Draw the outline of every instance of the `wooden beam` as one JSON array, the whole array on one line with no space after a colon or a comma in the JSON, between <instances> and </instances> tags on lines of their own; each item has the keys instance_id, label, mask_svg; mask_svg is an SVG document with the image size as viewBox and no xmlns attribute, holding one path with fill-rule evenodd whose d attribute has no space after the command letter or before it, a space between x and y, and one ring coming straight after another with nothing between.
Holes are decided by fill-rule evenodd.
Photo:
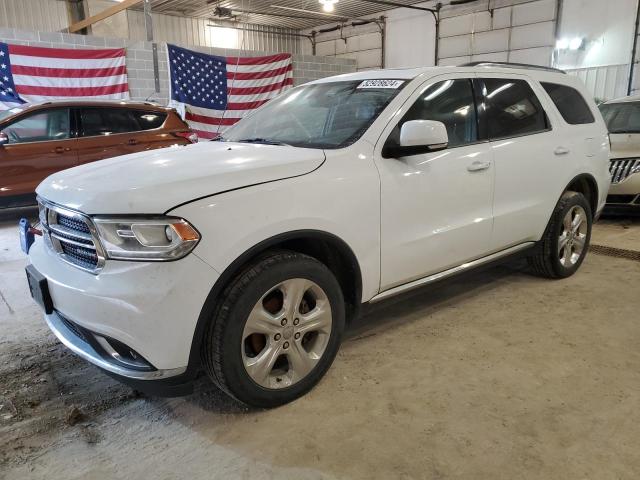
<instances>
[{"instance_id":1,"label":"wooden beam","mask_svg":"<svg viewBox=\"0 0 640 480\"><path fill-rule=\"evenodd\" d=\"M69 33L74 33L102 20L114 15L141 2L143 0L123 0L123 1L102 11L97 14L73 24L69 26Z\"/></svg>"}]
</instances>

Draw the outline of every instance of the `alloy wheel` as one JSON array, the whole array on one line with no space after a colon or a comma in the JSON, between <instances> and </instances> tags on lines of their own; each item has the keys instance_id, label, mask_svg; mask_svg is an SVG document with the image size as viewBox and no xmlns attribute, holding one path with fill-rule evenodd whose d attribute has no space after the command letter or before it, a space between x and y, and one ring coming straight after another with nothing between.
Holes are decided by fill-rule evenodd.
<instances>
[{"instance_id":1,"label":"alloy wheel","mask_svg":"<svg viewBox=\"0 0 640 480\"><path fill-rule=\"evenodd\" d=\"M254 382L268 389L279 389L293 385L307 376L321 359L327 346L332 328L332 320L331 305L325 292L314 282L301 278L293 278L280 283L265 293L252 309L246 321L242 337L242 358L245 369Z\"/></svg>"},{"instance_id":2,"label":"alloy wheel","mask_svg":"<svg viewBox=\"0 0 640 480\"><path fill-rule=\"evenodd\" d=\"M566 214L563 220L562 229L561 233L558 239L558 253L560 264L566 268L574 266L580 259L586 246L588 227L587 215L583 207L579 205L574 205Z\"/></svg>"}]
</instances>

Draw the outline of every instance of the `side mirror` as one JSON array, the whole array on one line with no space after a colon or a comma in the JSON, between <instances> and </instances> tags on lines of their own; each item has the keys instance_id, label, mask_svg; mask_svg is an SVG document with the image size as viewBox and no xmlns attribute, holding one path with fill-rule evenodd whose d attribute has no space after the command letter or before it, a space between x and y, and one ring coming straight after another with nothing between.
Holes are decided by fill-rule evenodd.
<instances>
[{"instance_id":1,"label":"side mirror","mask_svg":"<svg viewBox=\"0 0 640 480\"><path fill-rule=\"evenodd\" d=\"M430 120L412 120L404 123L401 128L399 145L392 145L386 146L383 152L383 156L387 157L400 157L427 153L445 149L448 144L448 136L446 128L442 122Z\"/></svg>"},{"instance_id":2,"label":"side mirror","mask_svg":"<svg viewBox=\"0 0 640 480\"><path fill-rule=\"evenodd\" d=\"M9 139L7 135L5 133L1 132L0 133L0 146L4 146L4 145L9 143Z\"/></svg>"}]
</instances>

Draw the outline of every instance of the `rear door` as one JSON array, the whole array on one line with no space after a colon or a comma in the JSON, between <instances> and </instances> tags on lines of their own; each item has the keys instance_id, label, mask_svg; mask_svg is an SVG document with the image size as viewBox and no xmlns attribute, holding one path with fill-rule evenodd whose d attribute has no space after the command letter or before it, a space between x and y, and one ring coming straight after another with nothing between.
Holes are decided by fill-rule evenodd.
<instances>
[{"instance_id":1,"label":"rear door","mask_svg":"<svg viewBox=\"0 0 640 480\"><path fill-rule=\"evenodd\" d=\"M77 141L74 137L70 112L70 108L53 108L45 110L38 110L34 112L25 114L1 129L8 136L9 142L0 148L0 196L4 197L33 194L37 185L48 176L61 170L75 166L77 159Z\"/></svg>"},{"instance_id":2,"label":"rear door","mask_svg":"<svg viewBox=\"0 0 640 480\"><path fill-rule=\"evenodd\" d=\"M78 160L81 164L135 152L139 150L138 126L129 109L114 107L82 107L77 109L77 114L79 126L78 151Z\"/></svg>"},{"instance_id":3,"label":"rear door","mask_svg":"<svg viewBox=\"0 0 640 480\"><path fill-rule=\"evenodd\" d=\"M559 183L567 178L557 170L562 167L562 146L557 131L540 100L544 93L539 86L523 75L487 74L477 80L478 86L477 91L481 92L483 119L482 126L487 130L495 168L495 184L493 204L494 225L491 243L494 251L529 241L539 240L554 206L558 202Z\"/></svg>"}]
</instances>

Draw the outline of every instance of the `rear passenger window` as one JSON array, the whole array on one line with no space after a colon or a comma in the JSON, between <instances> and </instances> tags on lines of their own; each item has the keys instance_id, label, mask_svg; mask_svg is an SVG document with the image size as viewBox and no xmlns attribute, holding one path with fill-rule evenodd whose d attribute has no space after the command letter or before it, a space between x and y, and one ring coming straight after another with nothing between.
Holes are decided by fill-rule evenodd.
<instances>
[{"instance_id":1,"label":"rear passenger window","mask_svg":"<svg viewBox=\"0 0 640 480\"><path fill-rule=\"evenodd\" d=\"M593 123L595 119L588 105L581 94L574 88L563 85L551 83L541 83L542 86L549 95L561 114L563 118L567 123L575 125Z\"/></svg>"},{"instance_id":2,"label":"rear passenger window","mask_svg":"<svg viewBox=\"0 0 640 480\"><path fill-rule=\"evenodd\" d=\"M81 110L81 128L82 136L101 136L138 131L139 128L130 111L124 108L85 108Z\"/></svg>"},{"instance_id":3,"label":"rear passenger window","mask_svg":"<svg viewBox=\"0 0 640 480\"><path fill-rule=\"evenodd\" d=\"M139 127L139 130L147 130L159 128L164 122L167 116L166 113L147 111L132 111L131 113L133 116Z\"/></svg>"},{"instance_id":4,"label":"rear passenger window","mask_svg":"<svg viewBox=\"0 0 640 480\"><path fill-rule=\"evenodd\" d=\"M546 115L537 97L527 82L523 80L507 79L483 79L484 86L483 90L487 125L490 139L533 134L547 130L549 126Z\"/></svg>"}]
</instances>

